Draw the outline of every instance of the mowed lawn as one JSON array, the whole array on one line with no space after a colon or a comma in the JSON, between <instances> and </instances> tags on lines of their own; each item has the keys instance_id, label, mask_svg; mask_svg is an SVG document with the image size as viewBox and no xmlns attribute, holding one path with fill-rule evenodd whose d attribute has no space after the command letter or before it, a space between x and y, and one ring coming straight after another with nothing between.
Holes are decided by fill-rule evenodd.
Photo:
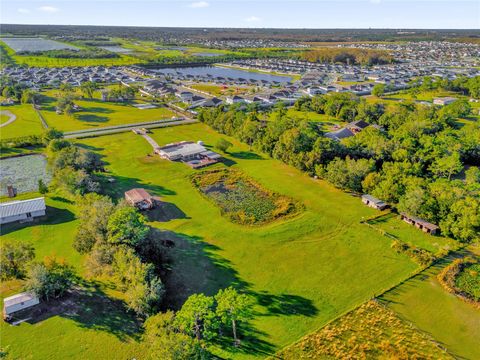
<instances>
[{"instance_id":1,"label":"mowed lawn","mask_svg":"<svg viewBox=\"0 0 480 360\"><path fill-rule=\"evenodd\" d=\"M397 287L383 296L382 300L403 318L414 323L419 329L428 333L432 336L458 358L471 359L480 359L480 348L479 344L480 334L480 311L447 291L440 285L436 277L443 267L449 264L446 262L442 262Z\"/></svg>"},{"instance_id":2,"label":"mowed lawn","mask_svg":"<svg viewBox=\"0 0 480 360\"><path fill-rule=\"evenodd\" d=\"M127 314L117 300L110 298L110 302L105 303L107 298L103 293L99 294L91 292L80 306L83 308L80 314L68 313L60 314L35 323L26 322L14 327L2 321L0 325L2 351L6 349L11 359L52 359L65 358L88 359L92 358L103 359L118 359L118 354L122 354L125 359L144 354L139 339L141 335L140 329L135 325L131 315ZM46 221L29 224L15 224L2 226L2 234L0 242L29 242L34 246L37 260L42 261L45 256L54 256L64 259L73 266L78 274L83 275L83 266L84 258L73 249L72 244L78 222L75 218L75 204L57 194L48 194L46 200L48 217ZM8 281L0 284L0 300L21 291L22 283L18 281ZM17 200L43 196L37 193L28 193L17 196ZM8 201L7 197L0 200Z\"/></svg>"},{"instance_id":3,"label":"mowed lawn","mask_svg":"<svg viewBox=\"0 0 480 360\"><path fill-rule=\"evenodd\" d=\"M2 106L1 110L9 111L15 115L16 115L16 120L9 124L0 128L0 139L4 139L27 136L41 134L44 130L38 115L33 108L31 104L16 104L18 105ZM2 116L2 122L7 121L7 117Z\"/></svg>"},{"instance_id":4,"label":"mowed lawn","mask_svg":"<svg viewBox=\"0 0 480 360\"><path fill-rule=\"evenodd\" d=\"M151 221L152 226L169 231L172 237L180 237L183 241L172 252L171 274L166 279L167 287L175 298L175 305L193 292L215 293L219 288L234 284L251 293L258 300L257 313L252 325L256 332L244 341L245 354L237 353L236 357L263 357L288 344L396 284L416 270L417 266L405 256L396 254L390 247L390 240L360 223L361 218L374 215L376 211L362 205L359 199L348 195L323 182L315 180L284 164L249 151L248 147L230 138L234 145L227 157L229 165L240 169L267 188L292 197L304 203L306 210L294 219L280 220L265 226L250 227L233 224L220 215L220 210L205 198L192 186L189 177L194 171L182 163L176 163L145 155L153 151L143 138L130 133L81 140L80 143L103 154L109 171L117 180L111 190L119 199L125 190L134 187L144 187L152 193L163 197L167 208L178 217L167 222ZM203 140L209 147L222 136L202 124L155 130L152 136L160 145L181 140ZM217 349L217 354L228 357L232 355Z\"/></svg>"},{"instance_id":5,"label":"mowed lawn","mask_svg":"<svg viewBox=\"0 0 480 360\"><path fill-rule=\"evenodd\" d=\"M46 97L46 99L42 104L41 112L49 126L62 131L71 131L95 128L96 127L103 127L152 121L165 119L169 119L176 115L167 108L159 107L152 109L138 109L131 104L127 104L106 102L96 99L86 100L81 99L73 101L81 108L71 116L63 114L57 114L55 108L55 99L51 97Z\"/></svg>"}]
</instances>

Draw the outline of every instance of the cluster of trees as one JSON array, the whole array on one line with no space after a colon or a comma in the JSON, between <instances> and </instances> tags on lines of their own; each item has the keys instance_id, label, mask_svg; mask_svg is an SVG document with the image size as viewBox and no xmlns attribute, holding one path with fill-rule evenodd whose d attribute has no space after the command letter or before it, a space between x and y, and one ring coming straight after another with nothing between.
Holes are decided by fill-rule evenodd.
<instances>
[{"instance_id":1,"label":"cluster of trees","mask_svg":"<svg viewBox=\"0 0 480 360\"><path fill-rule=\"evenodd\" d=\"M50 50L38 52L23 51L16 54L20 55L45 56L51 58L91 59L96 59L119 58L119 54L112 52L99 48L92 48L90 49L75 50L69 49Z\"/></svg>"},{"instance_id":2,"label":"cluster of trees","mask_svg":"<svg viewBox=\"0 0 480 360\"><path fill-rule=\"evenodd\" d=\"M456 119L469 111L470 106L467 101L460 100L444 107L432 107L406 102L385 106L381 104L370 104L349 93L342 93L301 99L294 105L295 109L324 113L344 121L362 120L377 126L369 126L355 136L344 139L340 142L324 137L318 125L303 118L290 116L282 105L267 114L260 114L256 111L242 110L234 106L230 108L203 109L198 118L220 132L237 138L255 148L299 169L328 180L338 187L349 191L369 193L412 215L421 217L439 225L443 233L464 241L476 239L480 231L480 186L479 182L480 148L480 125L476 123L462 129L456 126ZM454 178L465 170L465 180Z\"/></svg>"},{"instance_id":3,"label":"cluster of trees","mask_svg":"<svg viewBox=\"0 0 480 360\"><path fill-rule=\"evenodd\" d=\"M410 89L409 91L414 95L418 94L422 91L428 91L440 89L451 91L459 92L464 95L468 95L474 98L480 98L480 77L478 76L470 78L462 76L456 78L452 80L427 76L426 77L418 78L411 81L409 85Z\"/></svg>"},{"instance_id":4,"label":"cluster of trees","mask_svg":"<svg viewBox=\"0 0 480 360\"><path fill-rule=\"evenodd\" d=\"M119 86L117 87L111 88L104 90L103 95L107 101L126 101L133 100L138 92L140 90L134 86Z\"/></svg>"},{"instance_id":5,"label":"cluster of trees","mask_svg":"<svg viewBox=\"0 0 480 360\"><path fill-rule=\"evenodd\" d=\"M334 63L341 63L353 65L353 64L372 65L392 63L394 59L387 51L367 49L345 48L323 48L321 49L309 50L304 52L301 57L304 60L311 62Z\"/></svg>"},{"instance_id":6,"label":"cluster of trees","mask_svg":"<svg viewBox=\"0 0 480 360\"><path fill-rule=\"evenodd\" d=\"M25 279L25 290L33 293L41 299L48 300L61 297L72 285L76 278L72 267L67 264L64 260L55 258L54 256L45 258L43 262L34 262L35 250L31 244L23 242L5 242L0 245L0 277L2 281L13 279Z\"/></svg>"},{"instance_id":7,"label":"cluster of trees","mask_svg":"<svg viewBox=\"0 0 480 360\"><path fill-rule=\"evenodd\" d=\"M96 174L104 171L104 164L99 155L94 152L79 148L68 141L63 139L63 134L51 128L48 134L50 134L50 138L47 137L45 141L48 145L47 148L48 162L53 174L54 181L56 185L72 194L83 194L91 192L101 192L100 177Z\"/></svg>"},{"instance_id":8,"label":"cluster of trees","mask_svg":"<svg viewBox=\"0 0 480 360\"><path fill-rule=\"evenodd\" d=\"M137 210L122 203L114 205L108 197L91 193L78 199L79 209L79 224L73 246L79 253L88 254L87 263L87 268L92 276L104 275L109 276L116 285L118 289L124 293L127 306L140 316L147 316L157 312L163 298L164 288L158 273L159 260L161 250L157 242L148 238L149 228L145 223L145 218Z\"/></svg>"},{"instance_id":9,"label":"cluster of trees","mask_svg":"<svg viewBox=\"0 0 480 360\"><path fill-rule=\"evenodd\" d=\"M206 343L219 337L232 336L236 347L240 345L239 333L242 325L247 323L253 317L253 299L248 295L240 293L232 287L218 291L215 296L207 296L203 294L195 294L189 297L180 310L176 313L169 311L155 315L147 319L144 325L145 329L145 341L149 344L150 358L175 359L206 359L211 358L205 348Z\"/></svg>"}]
</instances>

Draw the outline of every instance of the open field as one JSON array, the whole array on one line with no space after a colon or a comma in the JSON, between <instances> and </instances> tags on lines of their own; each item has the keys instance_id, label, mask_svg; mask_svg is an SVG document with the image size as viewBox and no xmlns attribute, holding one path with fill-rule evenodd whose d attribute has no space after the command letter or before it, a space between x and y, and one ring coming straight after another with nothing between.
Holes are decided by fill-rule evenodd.
<instances>
[{"instance_id":1,"label":"open field","mask_svg":"<svg viewBox=\"0 0 480 360\"><path fill-rule=\"evenodd\" d=\"M452 357L437 345L430 336L419 331L410 324L399 319L394 312L375 301L370 301L351 312L334 321L315 333L308 335L298 342L276 354L276 358L287 360L330 358L344 359L351 358L376 359L380 358L401 359L413 358L432 359L451 359Z\"/></svg>"},{"instance_id":2,"label":"open field","mask_svg":"<svg viewBox=\"0 0 480 360\"><path fill-rule=\"evenodd\" d=\"M11 105L2 107L2 110L7 110L16 115L16 120L9 124L0 128L0 139L4 139L18 137L41 134L44 130L38 115L33 108L31 104L18 104L16 105Z\"/></svg>"},{"instance_id":3,"label":"open field","mask_svg":"<svg viewBox=\"0 0 480 360\"><path fill-rule=\"evenodd\" d=\"M395 238L400 239L407 244L427 250L435 254L442 250L457 250L459 243L451 239L445 237L428 235L415 227L406 223L400 219L399 215L392 213L388 213L368 221L369 224L377 228L386 232Z\"/></svg>"},{"instance_id":4,"label":"open field","mask_svg":"<svg viewBox=\"0 0 480 360\"><path fill-rule=\"evenodd\" d=\"M480 336L480 312L470 304L463 301L453 294L446 291L439 283L436 276L448 262L441 262L388 292L381 298L386 304L403 318L414 323L420 329L430 334L457 357L468 359L480 359L480 348L477 343Z\"/></svg>"},{"instance_id":5,"label":"open field","mask_svg":"<svg viewBox=\"0 0 480 360\"><path fill-rule=\"evenodd\" d=\"M168 291L167 300L171 307L178 308L191 293L203 292L210 295L231 284L247 290L257 301L255 318L249 331L242 334L242 347L237 350L223 343L223 349L215 345L212 350L221 357L248 358L264 358L395 285L417 270L417 265L406 256L397 253L390 248L391 240L360 223L362 217L371 217L378 212L361 204L360 200L264 155L255 153L236 140L218 134L203 124L153 130L152 137L161 145L181 140L203 140L209 148L222 136L234 144L226 156L225 164L216 164L213 168L231 167L240 170L267 189L293 198L305 205L305 211L293 218L281 219L264 226L249 226L234 224L220 214L220 209L202 196L192 184L190 178L195 171L184 164L144 155L152 152L151 146L141 137L128 133L80 140L78 144L100 153L107 164L108 175L117 179L107 190L119 200L125 190L140 186L164 199L163 215L149 214L151 225L176 243L169 252L168 263L170 270L164 280ZM114 353L105 354L104 349L112 348L126 353L141 359L144 349L137 343L138 335L116 323L116 328L91 324L85 327L81 319L74 320L54 316L34 326L23 324L18 328L5 327L5 338L12 356L26 357L25 338L15 340L20 328L28 335L32 351L46 355L51 349L50 344L57 339L58 355L76 358L109 359ZM35 225L11 231L2 238L18 241L32 240L40 257L53 252L66 258L78 268L83 260L71 247L75 224L74 216L68 214L69 221L56 216L58 224ZM76 205L54 198L52 194L47 203L74 214ZM39 335L49 331L49 339Z\"/></svg>"},{"instance_id":6,"label":"open field","mask_svg":"<svg viewBox=\"0 0 480 360\"><path fill-rule=\"evenodd\" d=\"M151 109L138 109L130 104L126 104L106 102L96 99L91 99L87 100L83 99L73 101L82 109L71 116L63 114L57 114L55 110L55 99L51 97L46 97L42 103L41 112L49 126L62 131L71 131L110 126L165 119L175 116L173 112L166 108L162 107Z\"/></svg>"},{"instance_id":7,"label":"open field","mask_svg":"<svg viewBox=\"0 0 480 360\"><path fill-rule=\"evenodd\" d=\"M416 269L416 265L403 255L397 255L390 247L390 241L359 224L360 217L375 214L374 210L362 206L357 198L351 197L322 182L317 182L295 170L278 162L248 151L247 147L232 139L234 146L227 157L229 165L239 168L268 189L287 195L305 204L307 210L298 217L254 228L233 224L220 215L220 209L202 197L190 182L189 177L193 170L180 163L174 163L142 155L151 152L151 148L143 139L132 134L123 134L109 137L81 140L84 144L102 153L109 164L108 169L117 177L117 185L112 188L115 196L121 197L124 190L133 187L145 187L178 210L178 218L165 223L152 222L153 226L174 232L196 250L183 253L182 259L173 259L172 273L190 274L201 267L201 282L196 275L191 278L176 274L187 283L173 284L167 279L167 287L184 290L174 296L184 299L193 292L215 293L217 289L233 283L250 291L258 300L258 315L253 324L258 334L246 344L257 350L249 355L261 356L289 343L393 285ZM220 136L204 125L199 124L169 129L155 130L152 136L160 145L180 140L204 140L208 146L214 144Z\"/></svg>"}]
</instances>

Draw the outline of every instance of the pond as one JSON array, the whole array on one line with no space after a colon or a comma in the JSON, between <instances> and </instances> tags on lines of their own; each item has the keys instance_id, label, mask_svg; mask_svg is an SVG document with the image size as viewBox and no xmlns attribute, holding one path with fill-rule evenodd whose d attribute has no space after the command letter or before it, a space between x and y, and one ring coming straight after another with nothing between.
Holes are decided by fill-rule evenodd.
<instances>
[{"instance_id":1,"label":"pond","mask_svg":"<svg viewBox=\"0 0 480 360\"><path fill-rule=\"evenodd\" d=\"M283 76L263 73L251 72L244 70L214 66L200 66L198 67L190 67L168 68L163 68L155 70L156 72L174 77L182 77L190 75L198 77L209 78L221 77L225 78L254 80L258 81L263 80L270 82L275 81L281 83L288 83L293 79L288 76Z\"/></svg>"},{"instance_id":2,"label":"pond","mask_svg":"<svg viewBox=\"0 0 480 360\"><path fill-rule=\"evenodd\" d=\"M2 41L16 52L21 52L23 51L36 52L54 50L60 50L65 49L78 50L78 47L59 42L53 40L41 38L11 38L5 37L0 39Z\"/></svg>"},{"instance_id":3,"label":"pond","mask_svg":"<svg viewBox=\"0 0 480 360\"><path fill-rule=\"evenodd\" d=\"M219 53L214 53L202 52L198 52L196 53L192 53L192 55L202 57L211 57L222 56L225 54Z\"/></svg>"},{"instance_id":4,"label":"pond","mask_svg":"<svg viewBox=\"0 0 480 360\"><path fill-rule=\"evenodd\" d=\"M38 180L42 179L47 185L51 180L51 176L46 167L47 163L45 156L39 154L35 155L31 155L7 158L0 160L0 195L7 195L7 186L12 185L17 191L19 193L34 191L38 191Z\"/></svg>"},{"instance_id":5,"label":"pond","mask_svg":"<svg viewBox=\"0 0 480 360\"><path fill-rule=\"evenodd\" d=\"M125 53L132 52L132 50L130 49L124 48L120 46L116 45L110 45L106 46L99 46L99 48L112 52L117 53Z\"/></svg>"}]
</instances>

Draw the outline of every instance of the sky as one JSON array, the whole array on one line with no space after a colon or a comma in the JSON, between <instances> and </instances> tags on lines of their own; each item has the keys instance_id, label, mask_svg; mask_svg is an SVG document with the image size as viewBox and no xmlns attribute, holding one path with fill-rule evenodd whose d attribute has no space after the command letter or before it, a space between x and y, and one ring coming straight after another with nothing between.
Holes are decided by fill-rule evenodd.
<instances>
[{"instance_id":1,"label":"sky","mask_svg":"<svg viewBox=\"0 0 480 360\"><path fill-rule=\"evenodd\" d=\"M255 0L66 0L0 0L0 23L16 24L112 25L127 26L184 27L223 27L278 28L383 28L480 29L480 0Z\"/></svg>"}]
</instances>

